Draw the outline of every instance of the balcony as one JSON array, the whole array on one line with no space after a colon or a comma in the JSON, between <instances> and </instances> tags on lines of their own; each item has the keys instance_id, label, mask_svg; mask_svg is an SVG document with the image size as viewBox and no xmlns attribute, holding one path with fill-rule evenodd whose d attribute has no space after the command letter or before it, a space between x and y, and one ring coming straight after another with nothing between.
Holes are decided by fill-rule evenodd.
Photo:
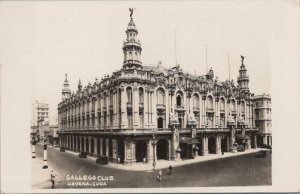
<instances>
[{"instance_id":1,"label":"balcony","mask_svg":"<svg viewBox=\"0 0 300 194\"><path fill-rule=\"evenodd\" d=\"M196 115L197 114L200 112L200 108L196 107L193 107L193 111Z\"/></svg>"},{"instance_id":2,"label":"balcony","mask_svg":"<svg viewBox=\"0 0 300 194\"><path fill-rule=\"evenodd\" d=\"M109 105L109 112L113 112L113 106L111 105Z\"/></svg>"},{"instance_id":3,"label":"balcony","mask_svg":"<svg viewBox=\"0 0 300 194\"><path fill-rule=\"evenodd\" d=\"M107 112L107 107L105 106L103 106L103 112L106 116Z\"/></svg>"},{"instance_id":4,"label":"balcony","mask_svg":"<svg viewBox=\"0 0 300 194\"><path fill-rule=\"evenodd\" d=\"M181 113L185 112L185 110L184 106L178 106L178 104L175 108L175 111L179 112L177 113Z\"/></svg>"},{"instance_id":5,"label":"balcony","mask_svg":"<svg viewBox=\"0 0 300 194\"><path fill-rule=\"evenodd\" d=\"M157 111L161 112L165 111L166 107L164 104L157 104L156 108L157 106Z\"/></svg>"},{"instance_id":6,"label":"balcony","mask_svg":"<svg viewBox=\"0 0 300 194\"><path fill-rule=\"evenodd\" d=\"M234 110L232 111L231 112L232 115L237 115L236 111Z\"/></svg>"},{"instance_id":7,"label":"balcony","mask_svg":"<svg viewBox=\"0 0 300 194\"><path fill-rule=\"evenodd\" d=\"M223 109L221 110L220 111L221 114L225 114L225 110Z\"/></svg>"},{"instance_id":8,"label":"balcony","mask_svg":"<svg viewBox=\"0 0 300 194\"><path fill-rule=\"evenodd\" d=\"M214 113L214 109L212 108L208 108L207 106L206 111L208 113Z\"/></svg>"}]
</instances>

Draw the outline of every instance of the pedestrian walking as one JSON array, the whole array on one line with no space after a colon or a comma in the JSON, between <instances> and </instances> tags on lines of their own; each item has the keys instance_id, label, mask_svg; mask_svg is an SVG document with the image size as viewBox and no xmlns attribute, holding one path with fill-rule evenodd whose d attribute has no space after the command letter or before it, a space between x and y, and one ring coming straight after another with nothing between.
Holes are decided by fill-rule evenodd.
<instances>
[{"instance_id":1,"label":"pedestrian walking","mask_svg":"<svg viewBox=\"0 0 300 194\"><path fill-rule=\"evenodd\" d=\"M162 171L160 169L158 172L158 181L161 181L162 177Z\"/></svg>"},{"instance_id":2,"label":"pedestrian walking","mask_svg":"<svg viewBox=\"0 0 300 194\"><path fill-rule=\"evenodd\" d=\"M168 174L171 175L172 171L172 166L170 165L168 169Z\"/></svg>"},{"instance_id":3,"label":"pedestrian walking","mask_svg":"<svg viewBox=\"0 0 300 194\"><path fill-rule=\"evenodd\" d=\"M52 189L54 189L55 185L55 181L56 173L52 170L51 169L51 174L50 174L52 186Z\"/></svg>"}]
</instances>

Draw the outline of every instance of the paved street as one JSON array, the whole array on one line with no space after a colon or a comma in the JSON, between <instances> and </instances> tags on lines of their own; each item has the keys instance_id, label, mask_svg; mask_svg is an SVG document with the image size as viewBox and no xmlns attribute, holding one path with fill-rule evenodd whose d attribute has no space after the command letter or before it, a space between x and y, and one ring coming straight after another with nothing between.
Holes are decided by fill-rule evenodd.
<instances>
[{"instance_id":1,"label":"paved street","mask_svg":"<svg viewBox=\"0 0 300 194\"><path fill-rule=\"evenodd\" d=\"M156 181L157 172L141 171L130 171L108 168L95 163L94 160L79 158L78 154L74 154L65 152L61 152L48 146L48 164L60 174L60 180L57 180L57 184L56 188L135 188L158 187L184 187L207 186L240 186L263 185L271 185L271 155L268 150L266 157L260 157L259 153L248 154L192 164L182 166L174 167L172 176L166 174L167 169L163 170L162 182ZM96 180L84 181L86 180L66 180L68 179L75 178L75 174L77 178L84 175L95 175ZM42 146L37 144L36 149L37 159L42 161L43 153ZM102 180L105 179L110 179L112 175L114 180Z\"/></svg>"}]
</instances>

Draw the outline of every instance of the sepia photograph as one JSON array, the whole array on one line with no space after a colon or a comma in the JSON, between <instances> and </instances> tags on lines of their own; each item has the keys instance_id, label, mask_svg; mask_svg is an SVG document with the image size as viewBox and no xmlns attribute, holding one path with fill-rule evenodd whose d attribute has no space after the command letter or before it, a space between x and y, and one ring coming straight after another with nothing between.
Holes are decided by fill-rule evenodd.
<instances>
[{"instance_id":1,"label":"sepia photograph","mask_svg":"<svg viewBox=\"0 0 300 194\"><path fill-rule=\"evenodd\" d=\"M289 26L299 21L300 1L200 1L191 1L6 1L0 2L1 75L1 168L5 170L1 175L1 193L17 192L14 187L15 182L22 182L19 189L24 192L96 192L221 192L262 191L275 191L282 178L279 174L299 170L299 144L288 145L289 140L280 134L282 127L281 122L288 117L290 122L283 122L284 129L289 129L300 111L293 108L273 115L273 110L283 110L280 97L282 73L280 67L291 73L286 79L294 80L294 87L299 88L299 67L294 66L300 55L291 57L291 65L285 67L276 65L286 54L277 59L276 49L281 47L276 37L288 32ZM292 180L280 182L292 191L300 189L299 176ZM285 158L293 169L286 170L280 167L280 158ZM290 40L300 40L298 25L290 31L298 36L290 36ZM288 17L294 17L281 34L278 30ZM290 9L294 10L277 25L275 20ZM291 104L299 95L299 91L289 95ZM293 41L294 54L299 50L299 42ZM293 127L294 139L299 138L299 131ZM287 154L294 147L293 159ZM9 85L16 85L15 89L8 91ZM300 105L298 100L295 107Z\"/></svg>"}]
</instances>

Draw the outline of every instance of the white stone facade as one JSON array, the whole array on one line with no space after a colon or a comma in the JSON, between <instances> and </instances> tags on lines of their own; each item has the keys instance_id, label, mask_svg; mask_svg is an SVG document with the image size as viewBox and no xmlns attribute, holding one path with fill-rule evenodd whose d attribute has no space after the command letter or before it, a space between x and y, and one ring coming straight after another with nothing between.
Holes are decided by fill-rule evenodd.
<instances>
[{"instance_id":1,"label":"white stone facade","mask_svg":"<svg viewBox=\"0 0 300 194\"><path fill-rule=\"evenodd\" d=\"M212 69L205 75L191 75L184 73L180 67L164 68L161 62L152 66L141 64L141 44L137 37L138 33L136 26L131 18L126 31L127 37L123 45L124 60L123 66L119 71L113 72L111 76L106 76L99 81L97 79L83 88L80 81L76 92L70 93L67 77L62 92L62 102L58 104L59 141L60 145L75 151L85 151L94 156L106 155L112 161L128 164L135 162L141 162L145 158L147 162L159 159L176 160L182 157L192 158L211 153L217 154L221 152L233 150L233 145L235 141L235 135L240 133L248 137L248 148L256 146L256 134L253 99L253 95L248 88L249 79L243 58L238 79L238 85L235 85L233 80L219 81Z\"/></svg>"}]
</instances>

